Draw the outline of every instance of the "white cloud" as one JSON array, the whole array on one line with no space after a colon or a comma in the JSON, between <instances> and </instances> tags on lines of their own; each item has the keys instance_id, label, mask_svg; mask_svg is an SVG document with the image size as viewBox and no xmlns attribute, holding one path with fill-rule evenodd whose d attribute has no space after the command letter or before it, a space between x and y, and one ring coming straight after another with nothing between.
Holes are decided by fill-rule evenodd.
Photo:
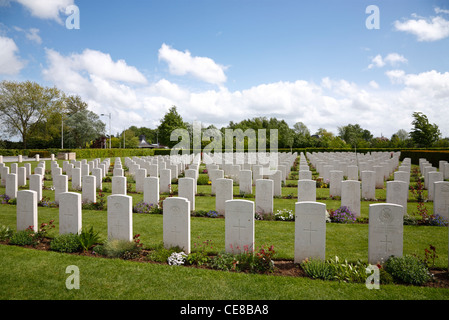
<instances>
[{"instance_id":1,"label":"white cloud","mask_svg":"<svg viewBox=\"0 0 449 320\"><path fill-rule=\"evenodd\" d=\"M44 71L45 77L67 93L78 94L89 104L89 108L98 114L112 112L112 133L118 132L132 125L155 128L171 106L176 105L185 122L199 121L205 125L213 124L219 128L228 125L231 120L235 122L256 117L284 119L291 127L295 122L303 121L314 134L320 127L336 133L339 126L357 123L372 132L374 136L384 135L388 137L402 128L411 129L412 113L418 110L424 112L431 119L437 119L444 137L449 135L449 113L445 112L449 101L449 73L442 73L431 71L418 74L410 74L398 69L386 71L385 76L398 85L387 91L373 81L363 88L355 83L344 79L324 78L318 83L302 80L265 83L242 90L232 91L223 86L207 90L193 90L163 78L151 83L124 81L133 77L118 78L111 76L112 72L104 72L104 68L128 70L131 74L139 71L128 66L123 60L121 65L104 53L86 50L79 54L63 55L53 50L47 50L48 64ZM381 60L390 63L397 60L394 56ZM96 61L95 66L85 61L91 57Z\"/></svg>"},{"instance_id":2,"label":"white cloud","mask_svg":"<svg viewBox=\"0 0 449 320\"><path fill-rule=\"evenodd\" d=\"M159 59L168 62L169 72L175 75L191 75L200 80L208 83L220 85L227 81L224 71L227 68L216 63L211 59L207 57L193 57L189 51L182 52L172 48L164 43L159 50Z\"/></svg>"},{"instance_id":3,"label":"white cloud","mask_svg":"<svg viewBox=\"0 0 449 320\"><path fill-rule=\"evenodd\" d=\"M16 31L25 33L26 38L32 41L38 43L36 44L41 44L42 42L42 40L40 36L39 35L40 30L36 28L31 28L27 30L25 30L19 27L15 26L14 28Z\"/></svg>"},{"instance_id":4,"label":"white cloud","mask_svg":"<svg viewBox=\"0 0 449 320\"><path fill-rule=\"evenodd\" d=\"M9 75L14 75L18 74L25 65L25 62L21 61L19 57L17 56L18 48L13 39L6 37L0 36L0 48L2 48L0 51L0 74Z\"/></svg>"},{"instance_id":5,"label":"white cloud","mask_svg":"<svg viewBox=\"0 0 449 320\"><path fill-rule=\"evenodd\" d=\"M440 13L449 14L449 10L438 8L440 7L436 7L435 10L435 11L437 14Z\"/></svg>"},{"instance_id":6,"label":"white cloud","mask_svg":"<svg viewBox=\"0 0 449 320\"><path fill-rule=\"evenodd\" d=\"M26 7L30 11L31 15L41 19L45 19L54 20L59 23L64 24L61 18L60 13L65 13L65 9L70 5L74 5L74 0L15 0L19 3Z\"/></svg>"},{"instance_id":7,"label":"white cloud","mask_svg":"<svg viewBox=\"0 0 449 320\"><path fill-rule=\"evenodd\" d=\"M402 22L396 20L394 23L396 30L405 32L410 33L416 36L418 41L422 42L429 41L435 41L443 39L449 36L449 21L439 16L428 18L417 17L414 19L406 20ZM435 10L437 13L444 12L440 10Z\"/></svg>"},{"instance_id":8,"label":"white cloud","mask_svg":"<svg viewBox=\"0 0 449 320\"><path fill-rule=\"evenodd\" d=\"M407 63L408 61L404 56L397 53L389 53L384 59L380 54L375 56L372 60L372 63L367 68L371 69L375 67L383 67L388 64L392 66L396 66L400 63Z\"/></svg>"}]
</instances>

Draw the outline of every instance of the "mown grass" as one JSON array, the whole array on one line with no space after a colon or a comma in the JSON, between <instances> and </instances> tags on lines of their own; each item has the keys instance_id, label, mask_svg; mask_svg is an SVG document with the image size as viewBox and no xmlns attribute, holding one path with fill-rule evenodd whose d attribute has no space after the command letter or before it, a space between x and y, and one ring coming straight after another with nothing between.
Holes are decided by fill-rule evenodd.
<instances>
[{"instance_id":1,"label":"mown grass","mask_svg":"<svg viewBox=\"0 0 449 320\"><path fill-rule=\"evenodd\" d=\"M355 284L268 275L241 274L221 271L135 262L112 259L97 258L34 250L20 247L0 245L0 299L30 299L34 300L45 299L68 300L73 299L174 300L266 300L336 300L411 299L448 300L449 290L399 285L382 285L380 290L368 290L364 284ZM337 256L350 261L367 260L368 244L368 224L339 224L327 223L326 228L326 258ZM404 226L404 254L423 256L425 250L431 243L437 250L436 268L448 268L448 228L427 226ZM262 245L274 245L278 259L294 259L294 221L255 221L255 235L256 247ZM191 217L191 235L192 245L210 239L212 246L208 250L216 254L224 249L224 219ZM144 247L154 247L162 243L162 215L138 214L133 215L133 233L139 234ZM107 211L83 210L83 228L93 226L104 240L107 236ZM196 209L209 211L215 209L215 197L210 196L210 185L198 185L198 192L205 195L196 197ZM59 209L39 207L39 224L54 219L56 228L49 231L49 237L58 235ZM0 224L16 229L16 207L12 205L0 205ZM64 272L68 265L77 265L80 270L80 290L68 290L64 284L69 275ZM274 198L274 210L284 208L293 210L296 199ZM340 200L327 200L329 190L325 188L316 192L328 208L338 208ZM362 217L368 217L368 207L371 202L362 201ZM295 193L296 188L284 187L283 196ZM134 204L143 199L142 194L132 193ZM378 199L382 199L385 190L380 189L375 192ZM44 195L52 199L54 193L50 190L44 190ZM409 213L416 208L416 202L409 202ZM234 186L234 197L239 197L238 186ZM4 189L0 188L0 194L4 194ZM251 195L245 199L254 200ZM46 181L48 187L52 181ZM431 203L426 204L431 210Z\"/></svg>"}]
</instances>

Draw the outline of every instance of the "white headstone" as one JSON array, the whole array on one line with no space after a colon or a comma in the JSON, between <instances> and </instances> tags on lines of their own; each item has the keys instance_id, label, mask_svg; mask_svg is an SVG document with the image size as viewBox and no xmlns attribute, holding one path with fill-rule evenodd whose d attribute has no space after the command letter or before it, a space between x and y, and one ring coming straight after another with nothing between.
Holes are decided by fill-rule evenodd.
<instances>
[{"instance_id":1,"label":"white headstone","mask_svg":"<svg viewBox=\"0 0 449 320\"><path fill-rule=\"evenodd\" d=\"M81 194L76 192L66 192L60 194L59 199L59 234L66 234L70 233L75 234L80 234L82 229L82 215L81 198Z\"/></svg>"},{"instance_id":2,"label":"white headstone","mask_svg":"<svg viewBox=\"0 0 449 320\"><path fill-rule=\"evenodd\" d=\"M190 204L187 199L179 197L169 197L164 200L163 205L163 242L165 248L180 247L186 254L190 254Z\"/></svg>"},{"instance_id":3,"label":"white headstone","mask_svg":"<svg viewBox=\"0 0 449 320\"><path fill-rule=\"evenodd\" d=\"M252 194L252 171L250 170L241 170L239 174L239 189L240 193L247 194Z\"/></svg>"},{"instance_id":4,"label":"white headstone","mask_svg":"<svg viewBox=\"0 0 449 320\"><path fill-rule=\"evenodd\" d=\"M303 202L296 202L295 207L295 237L294 260L295 263L300 263L306 259L318 259L325 260L326 230L326 205L323 203L308 201Z\"/></svg>"},{"instance_id":5,"label":"white headstone","mask_svg":"<svg viewBox=\"0 0 449 320\"><path fill-rule=\"evenodd\" d=\"M315 180L307 179L301 179L303 180L298 180L298 201L316 201L316 182Z\"/></svg>"},{"instance_id":6,"label":"white headstone","mask_svg":"<svg viewBox=\"0 0 449 320\"><path fill-rule=\"evenodd\" d=\"M96 201L96 177L94 176L88 175L82 177L82 201L85 203L95 203Z\"/></svg>"},{"instance_id":7,"label":"white headstone","mask_svg":"<svg viewBox=\"0 0 449 320\"><path fill-rule=\"evenodd\" d=\"M254 237L255 233L254 224L254 202L246 200L228 200L225 204L225 251L227 252L236 254L244 252L252 252L254 249Z\"/></svg>"},{"instance_id":8,"label":"white headstone","mask_svg":"<svg viewBox=\"0 0 449 320\"><path fill-rule=\"evenodd\" d=\"M343 171L335 170L331 170L330 173L329 196L341 196L341 183L343 180Z\"/></svg>"},{"instance_id":9,"label":"white headstone","mask_svg":"<svg viewBox=\"0 0 449 320\"><path fill-rule=\"evenodd\" d=\"M42 200L42 187L43 185L42 180L42 176L38 174L33 174L31 175L30 176L29 189L36 192L38 202Z\"/></svg>"},{"instance_id":10,"label":"white headstone","mask_svg":"<svg viewBox=\"0 0 449 320\"><path fill-rule=\"evenodd\" d=\"M55 202L58 203L59 203L59 197L61 193L68 192L68 176L66 175L58 175L54 177L54 185L55 191L54 189L55 197Z\"/></svg>"},{"instance_id":11,"label":"white headstone","mask_svg":"<svg viewBox=\"0 0 449 320\"><path fill-rule=\"evenodd\" d=\"M127 180L125 176L113 176L111 180L112 184L112 188L111 192L112 194L125 195L127 194Z\"/></svg>"},{"instance_id":12,"label":"white headstone","mask_svg":"<svg viewBox=\"0 0 449 320\"><path fill-rule=\"evenodd\" d=\"M273 180L267 179L260 179L256 180L255 211L260 214L265 215L269 215L273 214L273 199L274 185Z\"/></svg>"},{"instance_id":13,"label":"white headstone","mask_svg":"<svg viewBox=\"0 0 449 320\"><path fill-rule=\"evenodd\" d=\"M407 214L407 195L408 191L407 187L407 183L402 181L388 181L386 184L386 202L388 203L397 204L402 206L404 211L403 214Z\"/></svg>"},{"instance_id":14,"label":"white headstone","mask_svg":"<svg viewBox=\"0 0 449 320\"><path fill-rule=\"evenodd\" d=\"M17 174L11 173L6 175L6 180L5 195L9 197L11 199L15 199L17 198L18 186L17 178Z\"/></svg>"},{"instance_id":15,"label":"white headstone","mask_svg":"<svg viewBox=\"0 0 449 320\"><path fill-rule=\"evenodd\" d=\"M362 194L362 198L366 200L375 200L376 198L375 193L376 185L376 175L375 171L367 171L367 170L361 172L361 178Z\"/></svg>"},{"instance_id":16,"label":"white headstone","mask_svg":"<svg viewBox=\"0 0 449 320\"><path fill-rule=\"evenodd\" d=\"M82 182L81 169L77 167L76 167L72 169L72 189L74 190L78 190L78 191L82 189Z\"/></svg>"},{"instance_id":17,"label":"white headstone","mask_svg":"<svg viewBox=\"0 0 449 320\"><path fill-rule=\"evenodd\" d=\"M17 215L17 231L21 231L31 227L35 233L38 229L38 223L37 194L35 191L27 190L22 190L17 192L17 203L16 207Z\"/></svg>"},{"instance_id":18,"label":"white headstone","mask_svg":"<svg viewBox=\"0 0 449 320\"><path fill-rule=\"evenodd\" d=\"M434 183L434 198L433 209L434 215L439 215L446 218L447 219L449 219L449 182L445 181L439 181Z\"/></svg>"},{"instance_id":19,"label":"white headstone","mask_svg":"<svg viewBox=\"0 0 449 320\"><path fill-rule=\"evenodd\" d=\"M151 176L144 179L144 201L145 203L157 206L159 205L159 178L156 176Z\"/></svg>"},{"instance_id":20,"label":"white headstone","mask_svg":"<svg viewBox=\"0 0 449 320\"><path fill-rule=\"evenodd\" d=\"M439 181L443 181L443 174L442 172L438 172L434 171L428 173L428 200L433 201L434 197L434 183Z\"/></svg>"},{"instance_id":21,"label":"white headstone","mask_svg":"<svg viewBox=\"0 0 449 320\"><path fill-rule=\"evenodd\" d=\"M341 206L349 207L350 211L354 213L356 217L360 217L361 213L361 192L360 188L361 184L359 181L351 180L342 181L341 202Z\"/></svg>"},{"instance_id":22,"label":"white headstone","mask_svg":"<svg viewBox=\"0 0 449 320\"><path fill-rule=\"evenodd\" d=\"M368 249L368 262L371 264L383 263L391 256L402 257L403 253L403 210L402 206L395 204L386 204L381 203L377 204L369 204L369 226Z\"/></svg>"},{"instance_id":23,"label":"white headstone","mask_svg":"<svg viewBox=\"0 0 449 320\"><path fill-rule=\"evenodd\" d=\"M225 215L225 202L228 200L232 200L233 198L233 179L220 178L215 180L216 188L216 211L221 215Z\"/></svg>"},{"instance_id":24,"label":"white headstone","mask_svg":"<svg viewBox=\"0 0 449 320\"><path fill-rule=\"evenodd\" d=\"M114 239L119 240L132 241L133 237L133 227L132 204L132 197L125 195L111 195L107 197L107 209L108 213L107 217L108 231L108 240Z\"/></svg>"},{"instance_id":25,"label":"white headstone","mask_svg":"<svg viewBox=\"0 0 449 320\"><path fill-rule=\"evenodd\" d=\"M191 178L187 178L186 177L178 179L178 197L186 198L190 203L190 210L193 211L195 210L195 179Z\"/></svg>"},{"instance_id":26,"label":"white headstone","mask_svg":"<svg viewBox=\"0 0 449 320\"><path fill-rule=\"evenodd\" d=\"M159 183L160 181L160 188L159 188L161 193L170 193L171 191L171 170L169 169L161 169L159 174L160 176Z\"/></svg>"}]
</instances>

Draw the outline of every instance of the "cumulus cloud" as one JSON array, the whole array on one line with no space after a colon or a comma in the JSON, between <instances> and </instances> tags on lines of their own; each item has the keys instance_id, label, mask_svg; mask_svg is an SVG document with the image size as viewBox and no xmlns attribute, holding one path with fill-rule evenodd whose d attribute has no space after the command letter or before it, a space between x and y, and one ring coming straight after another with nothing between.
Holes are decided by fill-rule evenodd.
<instances>
[{"instance_id":1,"label":"cumulus cloud","mask_svg":"<svg viewBox=\"0 0 449 320\"><path fill-rule=\"evenodd\" d=\"M213 84L221 85L226 82L225 67L218 64L213 60L207 57L198 57L192 56L190 52L186 50L185 52L174 49L164 43L159 50L159 59L167 62L170 74L179 75L190 75L202 81Z\"/></svg>"},{"instance_id":2,"label":"cumulus cloud","mask_svg":"<svg viewBox=\"0 0 449 320\"><path fill-rule=\"evenodd\" d=\"M377 67L383 67L387 65L395 66L401 63L407 63L408 61L404 56L397 53L389 53L384 59L380 54L375 56L372 60L372 63L367 67L370 69Z\"/></svg>"},{"instance_id":3,"label":"cumulus cloud","mask_svg":"<svg viewBox=\"0 0 449 320\"><path fill-rule=\"evenodd\" d=\"M13 39L6 37L0 36L0 48L2 48L0 51L0 74L7 75L14 75L18 74L25 65L25 63L19 58L17 54L19 50Z\"/></svg>"},{"instance_id":4,"label":"cumulus cloud","mask_svg":"<svg viewBox=\"0 0 449 320\"><path fill-rule=\"evenodd\" d=\"M65 12L66 8L70 5L74 5L74 0L38 0L40 1L32 0L14 0L21 4L29 10L32 16L42 19L54 20L60 24L63 24L60 14Z\"/></svg>"},{"instance_id":5,"label":"cumulus cloud","mask_svg":"<svg viewBox=\"0 0 449 320\"><path fill-rule=\"evenodd\" d=\"M15 26L14 28L16 31L23 32L28 40L30 40L37 43L37 44L41 44L42 42L42 40L40 36L39 35L40 30L36 28L31 28L27 30L25 30L19 27Z\"/></svg>"},{"instance_id":6,"label":"cumulus cloud","mask_svg":"<svg viewBox=\"0 0 449 320\"><path fill-rule=\"evenodd\" d=\"M242 90L230 90L224 86L206 90L193 90L163 78L154 82L140 81L130 81L138 76L113 76L114 72L105 72L103 68L111 68L115 70L127 70L131 74L139 71L127 65L124 60L120 63L104 53L86 50L81 53L64 56L53 50L47 50L48 65L44 71L45 77L66 92L79 94L89 105L92 110L98 114L112 112L112 132L119 132L132 125L155 128L171 106L176 105L184 120L188 122L198 121L205 125L213 124L217 127L227 126L231 120L235 122L256 117L274 117L285 120L290 126L299 121L305 123L313 134L321 127L337 134L339 126L357 123L372 132L374 136L390 136L402 128L411 128L412 113L418 109L433 119L437 119L443 135L449 135L449 113L442 112L449 103L449 73L442 73L431 71L418 74L408 74L402 70L396 69L385 72L386 77L396 85L392 90L384 90L373 80L363 87L353 82L343 79L322 78L319 83L303 80L264 83ZM381 60L390 63L397 60L392 56ZM85 60L97 59L94 65Z\"/></svg>"},{"instance_id":7,"label":"cumulus cloud","mask_svg":"<svg viewBox=\"0 0 449 320\"><path fill-rule=\"evenodd\" d=\"M402 21L395 21L394 26L397 31L401 31L406 32L412 34L416 36L418 41L423 42L428 42L440 40L445 38L449 36L449 21L440 16L438 16L427 18L419 17L416 15L412 15L413 19L410 19ZM437 13L448 13L449 11L444 9L436 8L435 11Z\"/></svg>"}]
</instances>

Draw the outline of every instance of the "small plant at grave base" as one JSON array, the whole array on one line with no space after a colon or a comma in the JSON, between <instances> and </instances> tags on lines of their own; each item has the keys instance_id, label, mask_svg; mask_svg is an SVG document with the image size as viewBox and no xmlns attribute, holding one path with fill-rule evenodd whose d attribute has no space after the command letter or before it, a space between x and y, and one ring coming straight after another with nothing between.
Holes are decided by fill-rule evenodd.
<instances>
[{"instance_id":1,"label":"small plant at grave base","mask_svg":"<svg viewBox=\"0 0 449 320\"><path fill-rule=\"evenodd\" d=\"M99 232L95 232L93 231L93 227L89 227L91 228L87 230L82 230L78 237L81 246L84 251L87 251L100 241Z\"/></svg>"},{"instance_id":2,"label":"small plant at grave base","mask_svg":"<svg viewBox=\"0 0 449 320\"><path fill-rule=\"evenodd\" d=\"M310 278L315 279L330 280L334 280L335 275L332 268L330 264L325 262L325 261L318 259L307 259L300 263L301 267Z\"/></svg>"},{"instance_id":3,"label":"small plant at grave base","mask_svg":"<svg viewBox=\"0 0 449 320\"><path fill-rule=\"evenodd\" d=\"M10 197L5 194L1 195L0 196L0 204L9 204Z\"/></svg>"},{"instance_id":4,"label":"small plant at grave base","mask_svg":"<svg viewBox=\"0 0 449 320\"><path fill-rule=\"evenodd\" d=\"M140 248L144 245L141 242L140 238L140 234L137 234L133 236L133 241L138 249L139 248Z\"/></svg>"},{"instance_id":5,"label":"small plant at grave base","mask_svg":"<svg viewBox=\"0 0 449 320\"><path fill-rule=\"evenodd\" d=\"M4 225L0 226L0 241L4 241L9 240L14 233L12 229L11 229L7 226L2 226Z\"/></svg>"},{"instance_id":6,"label":"small plant at grave base","mask_svg":"<svg viewBox=\"0 0 449 320\"><path fill-rule=\"evenodd\" d=\"M240 271L247 271L251 273L268 273L274 271L274 264L273 259L275 255L275 251L273 246L266 248L265 246L261 246L258 251L252 250L251 248L245 247L242 253L235 254L235 258L233 270Z\"/></svg>"},{"instance_id":7,"label":"small plant at grave base","mask_svg":"<svg viewBox=\"0 0 449 320\"><path fill-rule=\"evenodd\" d=\"M208 217L212 218L216 218L220 216L220 215L217 211L211 210L207 212L206 215Z\"/></svg>"},{"instance_id":8,"label":"small plant at grave base","mask_svg":"<svg viewBox=\"0 0 449 320\"><path fill-rule=\"evenodd\" d=\"M278 209L274 214L274 219L278 221L293 221L295 220L295 216L291 209Z\"/></svg>"},{"instance_id":9,"label":"small plant at grave base","mask_svg":"<svg viewBox=\"0 0 449 320\"><path fill-rule=\"evenodd\" d=\"M356 220L356 215L346 206L341 206L341 207L335 210L331 210L329 213L330 219L332 222L341 223L354 223Z\"/></svg>"},{"instance_id":10,"label":"small plant at grave base","mask_svg":"<svg viewBox=\"0 0 449 320\"><path fill-rule=\"evenodd\" d=\"M429 225L434 226L441 226L445 227L449 225L448 219L440 215L436 214L437 215L431 215L429 218Z\"/></svg>"},{"instance_id":11,"label":"small plant at grave base","mask_svg":"<svg viewBox=\"0 0 449 320\"><path fill-rule=\"evenodd\" d=\"M423 260L425 264L429 267L434 267L435 265L435 259L439 257L438 256L436 253L436 249L433 245L429 245L429 248L425 248L424 251L424 258Z\"/></svg>"},{"instance_id":12,"label":"small plant at grave base","mask_svg":"<svg viewBox=\"0 0 449 320\"><path fill-rule=\"evenodd\" d=\"M41 198L43 199L38 202L38 206L45 207L53 208L58 207L58 204L54 201L50 201L50 198L46 196L44 196Z\"/></svg>"},{"instance_id":13,"label":"small plant at grave base","mask_svg":"<svg viewBox=\"0 0 449 320\"><path fill-rule=\"evenodd\" d=\"M151 213L153 205L154 204L149 204L143 201L141 201L136 204L136 205L133 206L133 212L136 213L148 214Z\"/></svg>"},{"instance_id":14,"label":"small plant at grave base","mask_svg":"<svg viewBox=\"0 0 449 320\"><path fill-rule=\"evenodd\" d=\"M409 189L415 198L418 202L418 204L424 202L424 185L422 182L421 178L418 178L416 183L416 187L413 187L413 185L410 185Z\"/></svg>"},{"instance_id":15,"label":"small plant at grave base","mask_svg":"<svg viewBox=\"0 0 449 320\"><path fill-rule=\"evenodd\" d=\"M270 221L274 220L274 216L273 213L266 213L263 211L256 210L255 213L255 220L265 220Z\"/></svg>"},{"instance_id":16,"label":"small plant at grave base","mask_svg":"<svg viewBox=\"0 0 449 320\"><path fill-rule=\"evenodd\" d=\"M80 251L82 247L81 246L78 235L73 233L69 233L67 234L62 234L58 235L51 241L50 245L50 249L54 251L62 252L67 253L71 253Z\"/></svg>"},{"instance_id":17,"label":"small plant at grave base","mask_svg":"<svg viewBox=\"0 0 449 320\"><path fill-rule=\"evenodd\" d=\"M431 280L432 276L429 272L427 267L423 261L416 257L411 255L405 255L402 257L396 257L392 256L385 262L384 267L386 271L390 274L396 282L415 285L421 285Z\"/></svg>"},{"instance_id":18,"label":"small plant at grave base","mask_svg":"<svg viewBox=\"0 0 449 320\"><path fill-rule=\"evenodd\" d=\"M368 265L366 263L362 263L359 259L356 263L351 263L346 260L341 262L339 257L335 255L335 258L327 260L326 263L330 265L331 271L330 271L333 275L333 279L338 281L349 282L359 282L357 283L365 282L366 278L366 269Z\"/></svg>"},{"instance_id":19,"label":"small plant at grave base","mask_svg":"<svg viewBox=\"0 0 449 320\"><path fill-rule=\"evenodd\" d=\"M178 247L165 248L163 244L160 244L153 248L150 248L150 251L146 257L147 260L162 263L166 263L170 255L175 252L179 252L183 250L182 249Z\"/></svg>"},{"instance_id":20,"label":"small plant at grave base","mask_svg":"<svg viewBox=\"0 0 449 320\"><path fill-rule=\"evenodd\" d=\"M188 255L186 254L182 251L183 252L174 252L168 257L167 261L169 265L173 265L177 266L182 265L184 264L186 259Z\"/></svg>"},{"instance_id":21,"label":"small plant at grave base","mask_svg":"<svg viewBox=\"0 0 449 320\"><path fill-rule=\"evenodd\" d=\"M194 243L194 248L193 252L189 254L186 258L186 260L187 264L192 265L196 265L200 266L208 264L210 261L210 259L207 253L206 249L210 248L211 250L212 248L212 241L210 240L205 240L200 244Z\"/></svg>"},{"instance_id":22,"label":"small plant at grave base","mask_svg":"<svg viewBox=\"0 0 449 320\"><path fill-rule=\"evenodd\" d=\"M141 250L141 248L137 246L133 240L132 242L125 240L119 240L115 239L106 242L103 246L96 246L94 251L99 254L103 254L111 258L119 258L127 260L132 259L138 256Z\"/></svg>"}]
</instances>

